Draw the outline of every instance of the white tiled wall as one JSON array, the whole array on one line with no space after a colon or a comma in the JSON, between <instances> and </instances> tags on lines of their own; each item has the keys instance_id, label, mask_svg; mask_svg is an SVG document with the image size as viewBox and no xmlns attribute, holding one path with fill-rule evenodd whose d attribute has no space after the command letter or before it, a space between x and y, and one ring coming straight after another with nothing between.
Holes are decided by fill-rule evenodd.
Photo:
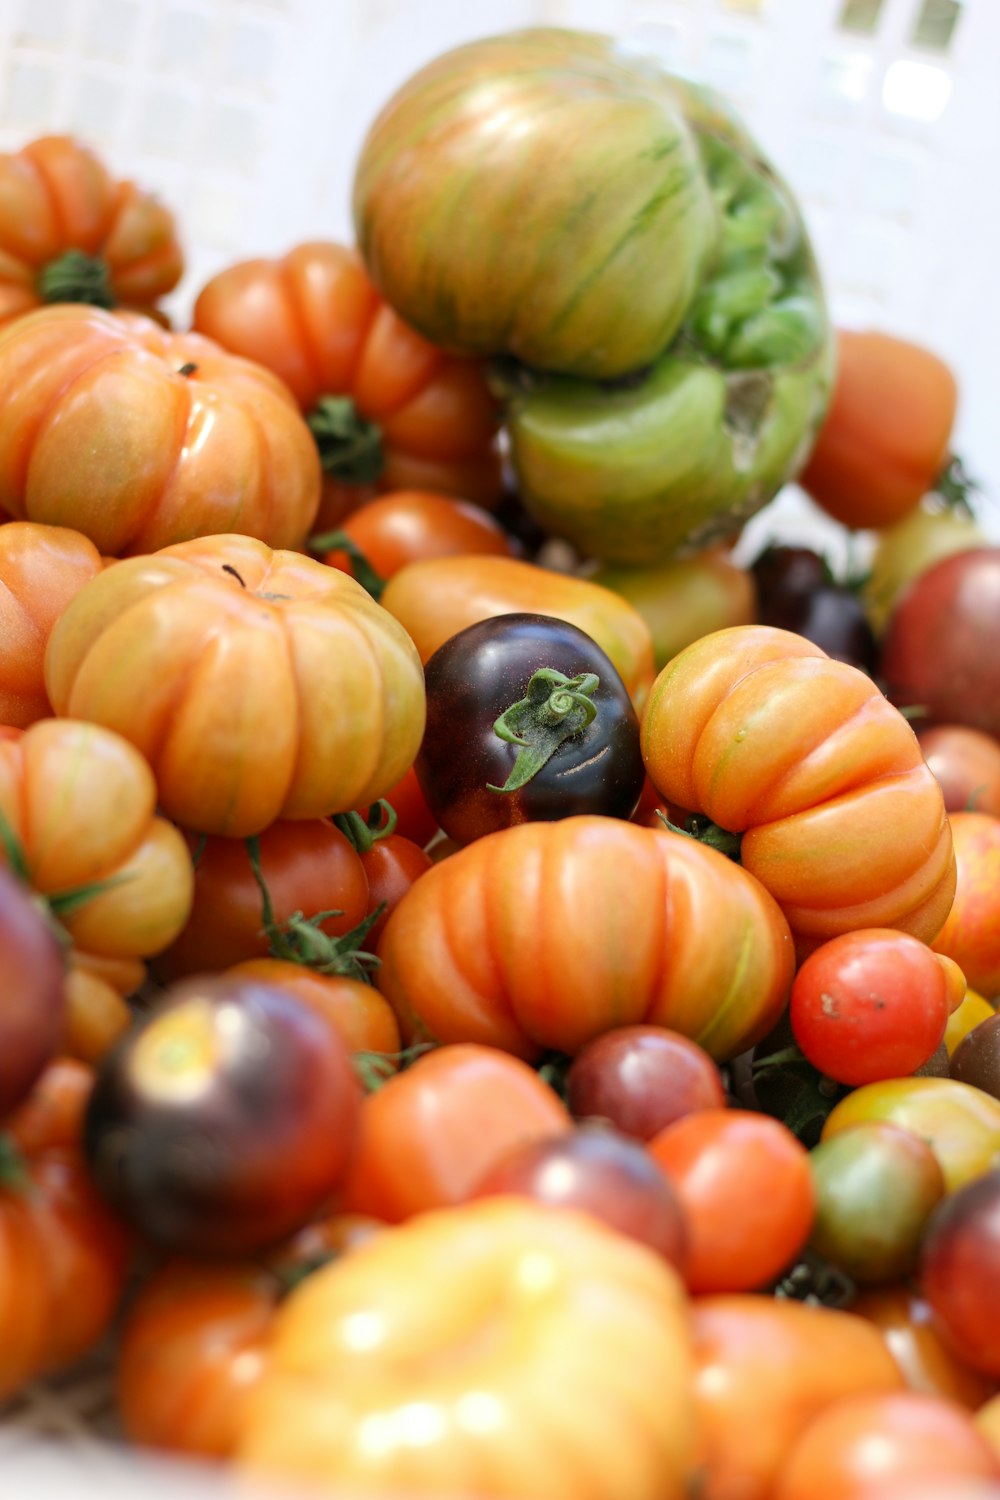
<instances>
[{"instance_id":1,"label":"white tiled wall","mask_svg":"<svg viewBox=\"0 0 1000 1500\"><path fill-rule=\"evenodd\" d=\"M1000 504L1000 445L995 438L1000 340L1000 197L996 192L1000 139L1000 0L0 0L0 148L12 149L42 131L73 129L101 149L118 171L154 186L182 217L190 270L173 303L181 319L204 278L232 258L281 251L305 236L350 236L349 193L354 161L366 128L383 101L417 66L464 39L522 25L558 24L606 30L723 89L733 98L804 202L839 322L873 325L926 341L955 365L963 385L957 444Z\"/></svg>"}]
</instances>

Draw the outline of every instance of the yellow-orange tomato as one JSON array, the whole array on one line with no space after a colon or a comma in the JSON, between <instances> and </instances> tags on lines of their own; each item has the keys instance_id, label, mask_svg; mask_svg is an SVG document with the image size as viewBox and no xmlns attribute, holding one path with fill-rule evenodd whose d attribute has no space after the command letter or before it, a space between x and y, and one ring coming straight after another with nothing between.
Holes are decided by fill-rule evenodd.
<instances>
[{"instance_id":1,"label":"yellow-orange tomato","mask_svg":"<svg viewBox=\"0 0 1000 1500\"><path fill-rule=\"evenodd\" d=\"M640 708L655 674L650 629L631 603L607 588L578 577L561 574L515 558L451 556L412 563L401 569L389 582L381 598L382 605L399 620L415 642L424 663L443 642L471 624L503 614L528 611L567 621L591 636L611 658L636 706Z\"/></svg>"},{"instance_id":2,"label":"yellow-orange tomato","mask_svg":"<svg viewBox=\"0 0 1000 1500\"><path fill-rule=\"evenodd\" d=\"M6 323L47 302L79 301L147 310L179 282L184 264L171 212L153 196L129 181L116 181L91 149L72 137L53 135L33 140L15 154L0 154L0 323Z\"/></svg>"},{"instance_id":3,"label":"yellow-orange tomato","mask_svg":"<svg viewBox=\"0 0 1000 1500\"><path fill-rule=\"evenodd\" d=\"M192 900L193 878L190 856L181 833L156 812L156 788L152 772L143 757L119 735L91 723L49 718L30 726L21 735L0 741L0 809L28 884L49 902L76 949L110 959L138 960L160 951L176 937L186 921ZM14 852L0 842L0 861L9 863Z\"/></svg>"},{"instance_id":4,"label":"yellow-orange tomato","mask_svg":"<svg viewBox=\"0 0 1000 1500\"><path fill-rule=\"evenodd\" d=\"M440 1042L476 1041L534 1060L547 1048L573 1054L602 1032L630 1024L662 1025L688 1036L721 1062L749 1047L774 1025L787 1001L795 965L790 934L777 906L760 884L720 854L686 837L609 817L581 816L556 821L519 824L486 836L437 863L410 888L390 917L379 945L376 983L394 1006L405 1038L427 1035Z\"/></svg>"},{"instance_id":5,"label":"yellow-orange tomato","mask_svg":"<svg viewBox=\"0 0 1000 1500\"><path fill-rule=\"evenodd\" d=\"M447 495L411 490L398 490L359 505L333 534L323 560L359 577L355 555L357 551L379 579L385 581L409 563L441 556L512 555L511 540L496 519L481 507ZM315 538L309 543L313 552L317 550Z\"/></svg>"},{"instance_id":6,"label":"yellow-orange tomato","mask_svg":"<svg viewBox=\"0 0 1000 1500\"><path fill-rule=\"evenodd\" d=\"M956 874L951 834L940 786L925 763L913 730L864 672L831 658L799 635L765 626L745 626L712 633L685 650L659 674L650 693L642 726L642 749L650 779L665 798L739 837L741 864L771 892L786 915L801 956L828 938L863 927L894 927L929 943L942 928L954 895Z\"/></svg>"},{"instance_id":7,"label":"yellow-orange tomato","mask_svg":"<svg viewBox=\"0 0 1000 1500\"><path fill-rule=\"evenodd\" d=\"M977 1409L991 1394L994 1386L987 1378L960 1361L937 1332L929 1304L908 1285L896 1284L864 1291L851 1305L851 1312L870 1321L878 1328L910 1389L951 1399L972 1410Z\"/></svg>"},{"instance_id":8,"label":"yellow-orange tomato","mask_svg":"<svg viewBox=\"0 0 1000 1500\"><path fill-rule=\"evenodd\" d=\"M57 618L82 585L102 570L102 560L94 544L80 533L64 527L53 527L24 522L11 522L0 527L0 723L21 728L52 713L44 683L44 655L47 639Z\"/></svg>"},{"instance_id":9,"label":"yellow-orange tomato","mask_svg":"<svg viewBox=\"0 0 1000 1500\"><path fill-rule=\"evenodd\" d=\"M953 1054L964 1037L982 1021L989 1019L996 1013L995 1005L973 990L968 990L960 1004L951 1015L947 1024L944 1038L949 1057Z\"/></svg>"},{"instance_id":10,"label":"yellow-orange tomato","mask_svg":"<svg viewBox=\"0 0 1000 1500\"><path fill-rule=\"evenodd\" d=\"M382 489L432 489L489 505L500 494L500 465L495 441L500 411L486 384L483 361L447 356L406 325L377 294L356 251L334 242L315 241L298 245L282 258L249 260L225 268L205 285L194 304L194 327L232 351L269 367L289 386L315 430L327 475L320 526L333 525L355 505ZM332 400L336 420L324 422L324 405Z\"/></svg>"},{"instance_id":11,"label":"yellow-orange tomato","mask_svg":"<svg viewBox=\"0 0 1000 1500\"><path fill-rule=\"evenodd\" d=\"M991 1445L996 1454L998 1464L1000 1464L1000 1393L987 1400L976 1414L975 1420L977 1426Z\"/></svg>"},{"instance_id":12,"label":"yellow-orange tomato","mask_svg":"<svg viewBox=\"0 0 1000 1500\"><path fill-rule=\"evenodd\" d=\"M910 513L931 488L947 457L958 397L956 378L942 359L921 345L877 331L837 330L837 373L831 403L810 457L798 481L826 512L846 526L882 528Z\"/></svg>"},{"instance_id":13,"label":"yellow-orange tomato","mask_svg":"<svg viewBox=\"0 0 1000 1500\"><path fill-rule=\"evenodd\" d=\"M702 1458L702 1500L771 1500L773 1482L791 1445L812 1419L838 1399L857 1393L900 1390L904 1380L878 1331L870 1323L847 1312L756 1295L738 1294L696 1298L692 1308L696 1361L695 1389Z\"/></svg>"},{"instance_id":14,"label":"yellow-orange tomato","mask_svg":"<svg viewBox=\"0 0 1000 1500\"><path fill-rule=\"evenodd\" d=\"M291 993L329 1020L352 1052L369 1051L392 1054L400 1049L399 1029L394 1013L385 998L373 987L361 980L334 974L324 974L294 962L269 958L247 960L231 967L227 972L230 977L253 978Z\"/></svg>"},{"instance_id":15,"label":"yellow-orange tomato","mask_svg":"<svg viewBox=\"0 0 1000 1500\"><path fill-rule=\"evenodd\" d=\"M269 370L228 353L202 335L169 333L149 318L66 303L31 313L0 331L0 507L17 518L80 530L108 557L145 553L191 537L234 531L256 536L277 548L302 545L320 504L320 469L314 443L289 391Z\"/></svg>"},{"instance_id":16,"label":"yellow-orange tomato","mask_svg":"<svg viewBox=\"0 0 1000 1500\"><path fill-rule=\"evenodd\" d=\"M958 1080L935 1077L905 1077L866 1085L849 1092L834 1108L823 1126L822 1139L827 1139L861 1121L882 1120L901 1126L926 1140L939 1160L949 1193L991 1169L1000 1159L1000 1102L980 1090Z\"/></svg>"},{"instance_id":17,"label":"yellow-orange tomato","mask_svg":"<svg viewBox=\"0 0 1000 1500\"><path fill-rule=\"evenodd\" d=\"M425 704L422 669L413 644L397 622L346 574L309 558L242 536L219 536L194 541L110 566L80 591L52 631L46 655L46 684L57 711L112 727L138 747L151 763L165 813L193 831L239 837L260 833L277 819L318 818L372 803L412 765L423 731Z\"/></svg>"},{"instance_id":18,"label":"yellow-orange tomato","mask_svg":"<svg viewBox=\"0 0 1000 1500\"><path fill-rule=\"evenodd\" d=\"M549 1500L683 1500L694 1479L691 1342L684 1296L678 1277L659 1256L582 1213L499 1196L426 1215L379 1235L342 1260L315 1273L290 1295L277 1314L267 1371L246 1407L237 1466L335 1490L392 1493L545 1497Z\"/></svg>"},{"instance_id":19,"label":"yellow-orange tomato","mask_svg":"<svg viewBox=\"0 0 1000 1500\"><path fill-rule=\"evenodd\" d=\"M360 1137L342 1200L347 1209L394 1224L413 1214L462 1202L490 1167L517 1147L570 1131L573 1121L556 1093L526 1064L495 1049L476 1045L455 1045L432 1050L363 1099Z\"/></svg>"},{"instance_id":20,"label":"yellow-orange tomato","mask_svg":"<svg viewBox=\"0 0 1000 1500\"><path fill-rule=\"evenodd\" d=\"M1000 818L981 812L955 812L950 815L958 872L956 893L951 910L934 943L935 950L950 957L959 965L972 989L989 998L1000 996Z\"/></svg>"}]
</instances>

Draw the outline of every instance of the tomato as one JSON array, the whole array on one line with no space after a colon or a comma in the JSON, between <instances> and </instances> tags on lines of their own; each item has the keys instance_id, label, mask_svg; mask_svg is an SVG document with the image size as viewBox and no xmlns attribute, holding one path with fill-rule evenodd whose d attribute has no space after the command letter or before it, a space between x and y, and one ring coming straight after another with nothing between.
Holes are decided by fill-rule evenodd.
<instances>
[{"instance_id":1,"label":"tomato","mask_svg":"<svg viewBox=\"0 0 1000 1500\"><path fill-rule=\"evenodd\" d=\"M991 1444L1000 1462L1000 1395L995 1395L983 1405L977 1413L975 1418L977 1426Z\"/></svg>"},{"instance_id":2,"label":"tomato","mask_svg":"<svg viewBox=\"0 0 1000 1500\"><path fill-rule=\"evenodd\" d=\"M553 1090L527 1065L492 1048L466 1044L432 1050L364 1098L360 1137L342 1202L346 1209L394 1223L426 1210L464 1201L486 1171L515 1147L568 1132L573 1126L567 1111Z\"/></svg>"},{"instance_id":3,"label":"tomato","mask_svg":"<svg viewBox=\"0 0 1000 1500\"><path fill-rule=\"evenodd\" d=\"M650 628L657 671L689 644L716 629L752 623L756 615L757 591L751 571L735 563L726 549L720 545L692 556L647 567L626 567L602 564L586 575L593 581L622 595L637 609Z\"/></svg>"},{"instance_id":4,"label":"tomato","mask_svg":"<svg viewBox=\"0 0 1000 1500\"><path fill-rule=\"evenodd\" d=\"M370 984L350 976L318 972L300 963L270 958L256 958L235 964L226 972L229 978L252 979L271 988L280 988L312 1008L331 1022L350 1051L394 1054L400 1050L399 1028L394 1015L386 1000Z\"/></svg>"},{"instance_id":5,"label":"tomato","mask_svg":"<svg viewBox=\"0 0 1000 1500\"><path fill-rule=\"evenodd\" d=\"M949 1056L953 1056L956 1050L965 1037L982 1022L996 1016L995 1005L970 988L959 1006L951 1015L945 1033L945 1041Z\"/></svg>"},{"instance_id":6,"label":"tomato","mask_svg":"<svg viewBox=\"0 0 1000 1500\"><path fill-rule=\"evenodd\" d=\"M39 1077L58 1049L66 1019L65 966L62 953L51 926L33 904L28 888L0 866L0 994L3 998L0 1014L0 1118L6 1115L29 1094Z\"/></svg>"},{"instance_id":7,"label":"tomato","mask_svg":"<svg viewBox=\"0 0 1000 1500\"><path fill-rule=\"evenodd\" d=\"M397 781L415 758L425 722L422 670L412 643L398 623L344 573L292 552L276 551L253 539L234 535L197 540L110 567L80 590L53 630L46 653L46 684L56 710L117 729L145 754L153 769L163 812L194 831L236 837L258 834L279 818L317 818L372 802Z\"/></svg>"},{"instance_id":8,"label":"tomato","mask_svg":"<svg viewBox=\"0 0 1000 1500\"><path fill-rule=\"evenodd\" d=\"M912 1392L877 1392L845 1397L819 1414L798 1437L781 1468L773 1493L775 1500L875 1500L881 1484L902 1477L936 1476L945 1495L952 1478L963 1474L990 1477L998 1475L998 1466L985 1438L977 1432L970 1415L951 1402L938 1397Z\"/></svg>"},{"instance_id":9,"label":"tomato","mask_svg":"<svg viewBox=\"0 0 1000 1500\"><path fill-rule=\"evenodd\" d=\"M960 725L944 724L923 729L917 728L918 739L926 762L942 786L946 809L950 813L961 811L973 811L1000 816L1000 743L991 735Z\"/></svg>"},{"instance_id":10,"label":"tomato","mask_svg":"<svg viewBox=\"0 0 1000 1500\"><path fill-rule=\"evenodd\" d=\"M295 943L288 921L298 914L308 920L328 913L316 926L331 939L344 935L360 923L369 907L368 883L361 861L345 835L327 819L275 822L259 836L255 852L243 840L215 837L189 840L194 857L194 893L189 919L174 943L157 959L156 970L167 981L198 972L219 971L251 958L263 958ZM267 899L253 869L256 857Z\"/></svg>"},{"instance_id":11,"label":"tomato","mask_svg":"<svg viewBox=\"0 0 1000 1500\"><path fill-rule=\"evenodd\" d=\"M300 546L311 527L319 503L320 471L312 439L286 387L267 370L229 354L197 334L169 334L150 319L63 304L30 314L0 332L0 506L21 519L74 528L87 535L104 555L142 554L191 537L241 530L279 548Z\"/></svg>"},{"instance_id":12,"label":"tomato","mask_svg":"<svg viewBox=\"0 0 1000 1500\"><path fill-rule=\"evenodd\" d=\"M344 1040L323 1014L286 991L252 978L226 976L215 979L193 979L172 988L101 1064L85 1118L85 1146L94 1181L109 1201L151 1244L176 1254L248 1255L278 1243L316 1216L343 1183L357 1138L361 1093Z\"/></svg>"},{"instance_id":13,"label":"tomato","mask_svg":"<svg viewBox=\"0 0 1000 1500\"><path fill-rule=\"evenodd\" d=\"M31 1156L50 1148L77 1149L82 1139L84 1114L94 1083L94 1069L80 1060L57 1056L46 1066L29 1094L17 1109L4 1119L4 1131L21 1151Z\"/></svg>"},{"instance_id":14,"label":"tomato","mask_svg":"<svg viewBox=\"0 0 1000 1500\"><path fill-rule=\"evenodd\" d=\"M571 1112L577 1119L598 1118L608 1120L621 1132L648 1141L676 1119L700 1109L724 1108L726 1097L720 1071L707 1052L686 1037L662 1027L636 1025L616 1028L595 1038L578 1052L566 1074L566 1099Z\"/></svg>"},{"instance_id":15,"label":"tomato","mask_svg":"<svg viewBox=\"0 0 1000 1500\"><path fill-rule=\"evenodd\" d=\"M647 624L629 602L611 591L583 578L557 573L515 558L485 557L470 558L450 557L409 564L391 579L382 596L382 605L401 622L415 643L423 662L458 631L485 619L512 613L539 613L569 622L589 635L612 660L639 712L654 674L651 638Z\"/></svg>"},{"instance_id":16,"label":"tomato","mask_svg":"<svg viewBox=\"0 0 1000 1500\"><path fill-rule=\"evenodd\" d=\"M908 1284L895 1284L889 1286L864 1290L851 1305L852 1313L870 1320L881 1332L910 1389L950 1399L971 1410L976 1410L992 1394L993 1384L956 1358L935 1328L931 1310L925 1299Z\"/></svg>"},{"instance_id":17,"label":"tomato","mask_svg":"<svg viewBox=\"0 0 1000 1500\"><path fill-rule=\"evenodd\" d=\"M949 1193L989 1170L1000 1152L1000 1103L967 1084L941 1077L908 1077L866 1085L852 1091L837 1103L824 1124L822 1135L825 1141L861 1121L887 1121L919 1135L932 1147L942 1169Z\"/></svg>"},{"instance_id":18,"label":"tomato","mask_svg":"<svg viewBox=\"0 0 1000 1500\"><path fill-rule=\"evenodd\" d=\"M435 865L411 888L391 917L380 943L376 983L397 1012L405 1038L428 1035L439 1042L475 1041L533 1060L547 1047L573 1055L594 1037L620 1026L641 1023L668 1027L694 1039L717 1060L727 1060L767 1032L785 1005L792 977L792 945L784 919L762 887L724 857L684 837L611 818L586 816L520 825L487 835Z\"/></svg>"},{"instance_id":19,"label":"tomato","mask_svg":"<svg viewBox=\"0 0 1000 1500\"><path fill-rule=\"evenodd\" d=\"M368 930L363 941L364 948L373 953L390 915L416 880L431 868L432 860L421 846L396 833L384 833L374 839L370 847L359 854L368 883L368 915L372 915L381 908L381 913Z\"/></svg>"},{"instance_id":20,"label":"tomato","mask_svg":"<svg viewBox=\"0 0 1000 1500\"><path fill-rule=\"evenodd\" d=\"M379 488L435 490L488 504L500 494L500 467L495 442L499 414L479 363L446 355L407 326L378 296L354 250L336 243L314 240L297 246L282 258L245 261L225 268L203 287L194 304L194 327L226 348L270 368L290 387L314 430L328 479L319 525L331 525Z\"/></svg>"},{"instance_id":21,"label":"tomato","mask_svg":"<svg viewBox=\"0 0 1000 1500\"><path fill-rule=\"evenodd\" d=\"M949 1011L948 981L937 954L916 939L891 929L868 928L842 934L816 949L799 968L792 986L789 1014L795 1039L810 1062L821 1072L843 1084L858 1085L911 1074L931 1057L944 1037Z\"/></svg>"},{"instance_id":22,"label":"tomato","mask_svg":"<svg viewBox=\"0 0 1000 1500\"><path fill-rule=\"evenodd\" d=\"M555 1138L524 1142L496 1161L475 1184L470 1197L475 1198L513 1193L556 1206L580 1209L656 1251L683 1273L687 1250L687 1227L677 1194L641 1144L602 1124L579 1127Z\"/></svg>"},{"instance_id":23,"label":"tomato","mask_svg":"<svg viewBox=\"0 0 1000 1500\"><path fill-rule=\"evenodd\" d=\"M102 559L89 538L63 527L40 526L29 522L9 522L0 529L0 723L21 728L52 713L44 683L44 653L46 642L56 619L82 585L102 569Z\"/></svg>"},{"instance_id":24,"label":"tomato","mask_svg":"<svg viewBox=\"0 0 1000 1500\"><path fill-rule=\"evenodd\" d=\"M759 600L755 617L758 623L795 632L816 644L829 656L855 666L872 675L877 663L877 648L874 634L860 599L852 588L836 582L824 558L810 548L770 543L753 562L751 569L756 580Z\"/></svg>"},{"instance_id":25,"label":"tomato","mask_svg":"<svg viewBox=\"0 0 1000 1500\"><path fill-rule=\"evenodd\" d=\"M982 546L948 555L920 574L899 600L888 623L882 645L881 670L891 700L905 706L918 706L929 722L965 725L997 737L1000 733L1000 653L992 647L1000 637L1000 546Z\"/></svg>"},{"instance_id":26,"label":"tomato","mask_svg":"<svg viewBox=\"0 0 1000 1500\"><path fill-rule=\"evenodd\" d=\"M66 976L65 984L67 1016L62 1039L62 1048L69 1056L96 1064L126 1032L132 1024L132 1010L124 994L103 976L92 972L81 964L78 955ZM130 985L128 993L135 993Z\"/></svg>"},{"instance_id":27,"label":"tomato","mask_svg":"<svg viewBox=\"0 0 1000 1500\"><path fill-rule=\"evenodd\" d=\"M825 940L861 927L893 927L928 942L939 932L951 905L956 878L951 836L940 787L923 760L913 730L864 673L826 656L798 635L762 625L717 632L690 646L660 673L650 693L642 725L642 748L647 771L662 796L737 836L742 865L772 893L788 920L802 957Z\"/></svg>"},{"instance_id":28,"label":"tomato","mask_svg":"<svg viewBox=\"0 0 1000 1500\"><path fill-rule=\"evenodd\" d=\"M414 768L429 806L445 834L463 845L492 831L528 821L558 819L587 812L629 819L646 779L639 747L639 721L625 687L610 659L587 634L566 622L539 614L515 613L478 621L441 644L424 666L428 721Z\"/></svg>"},{"instance_id":29,"label":"tomato","mask_svg":"<svg viewBox=\"0 0 1000 1500\"><path fill-rule=\"evenodd\" d=\"M1000 1380L1000 1307L995 1293L1000 1272L1000 1167L994 1163L994 1169L960 1185L937 1207L928 1224L923 1241L918 1283L932 1310L938 1331L958 1357L977 1371Z\"/></svg>"},{"instance_id":30,"label":"tomato","mask_svg":"<svg viewBox=\"0 0 1000 1500\"><path fill-rule=\"evenodd\" d=\"M245 1409L236 1475L263 1474L328 1490L516 1496L536 1493L562 1500L578 1495L583 1474L592 1500L682 1500L694 1476L690 1338L681 1282L662 1258L582 1214L505 1196L424 1214L308 1277L278 1310L266 1373Z\"/></svg>"},{"instance_id":31,"label":"tomato","mask_svg":"<svg viewBox=\"0 0 1000 1500\"><path fill-rule=\"evenodd\" d=\"M955 1049L951 1059L951 1076L975 1087L995 1098L1000 1099L1000 1016L994 1013L972 1029Z\"/></svg>"},{"instance_id":32,"label":"tomato","mask_svg":"<svg viewBox=\"0 0 1000 1500\"><path fill-rule=\"evenodd\" d=\"M950 819L958 867L958 882L953 906L934 943L935 949L959 965L972 989L989 998L1000 994L1000 819L983 812L955 812Z\"/></svg>"},{"instance_id":33,"label":"tomato","mask_svg":"<svg viewBox=\"0 0 1000 1500\"><path fill-rule=\"evenodd\" d=\"M513 550L510 538L493 516L479 506L448 496L425 491L399 490L369 501L351 513L336 531L310 540L311 551L324 550L324 561L353 574L377 599L385 582L408 563L434 557L458 555L511 555Z\"/></svg>"},{"instance_id":34,"label":"tomato","mask_svg":"<svg viewBox=\"0 0 1000 1500\"><path fill-rule=\"evenodd\" d=\"M880 528L898 521L914 509L934 484L947 459L958 399L957 383L949 366L930 350L916 343L874 330L837 330L837 366L831 403L806 466L797 481L828 514L845 526Z\"/></svg>"},{"instance_id":35,"label":"tomato","mask_svg":"<svg viewBox=\"0 0 1000 1500\"><path fill-rule=\"evenodd\" d=\"M931 1147L914 1133L885 1122L873 1121L856 1125L819 1143L809 1155L816 1195L816 1214L809 1246L859 1284L887 1283L910 1273L916 1265L920 1237L930 1213L945 1193L944 1175Z\"/></svg>"},{"instance_id":36,"label":"tomato","mask_svg":"<svg viewBox=\"0 0 1000 1500\"><path fill-rule=\"evenodd\" d=\"M50 719L38 721L16 737L0 739L0 810L9 834L0 844L0 863L14 864L59 921L75 950L69 959L89 972L104 972L113 988L121 977L128 992L143 968L134 961L162 951L181 931L191 907L193 878L187 849L180 831L156 813L156 786L147 762L126 740L111 731L78 720Z\"/></svg>"},{"instance_id":37,"label":"tomato","mask_svg":"<svg viewBox=\"0 0 1000 1500\"><path fill-rule=\"evenodd\" d=\"M902 520L878 532L867 578L862 589L862 596L868 616L877 635L881 637L897 603L911 583L936 562L949 555L989 544L989 539L967 506L943 504L930 497Z\"/></svg>"},{"instance_id":38,"label":"tomato","mask_svg":"<svg viewBox=\"0 0 1000 1500\"><path fill-rule=\"evenodd\" d=\"M146 311L176 286L182 274L183 260L171 212L154 196L131 182L116 181L91 149L72 137L53 135L32 140L16 154L0 154L0 249L4 265L0 279L0 324L11 321L45 302L79 301L109 307L121 304Z\"/></svg>"},{"instance_id":39,"label":"tomato","mask_svg":"<svg viewBox=\"0 0 1000 1500\"><path fill-rule=\"evenodd\" d=\"M809 1237L815 1214L815 1197L807 1150L782 1123L766 1116L735 1110L708 1109L694 1112L670 1124L647 1143L648 1152L667 1175L678 1195L688 1233L683 1273L691 1293L743 1292L765 1286L793 1261Z\"/></svg>"},{"instance_id":40,"label":"tomato","mask_svg":"<svg viewBox=\"0 0 1000 1500\"><path fill-rule=\"evenodd\" d=\"M866 1392L896 1391L904 1385L899 1371L876 1328L850 1313L793 1301L746 1294L695 1298L691 1311L696 1353L695 1395L702 1448L704 1500L771 1500L773 1483L794 1441L815 1417L838 1399Z\"/></svg>"}]
</instances>

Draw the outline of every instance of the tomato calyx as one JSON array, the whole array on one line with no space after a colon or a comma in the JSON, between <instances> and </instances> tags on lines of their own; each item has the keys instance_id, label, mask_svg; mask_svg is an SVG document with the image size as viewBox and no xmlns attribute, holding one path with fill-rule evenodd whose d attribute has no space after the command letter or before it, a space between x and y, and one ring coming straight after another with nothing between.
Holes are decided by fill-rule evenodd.
<instances>
[{"instance_id":1,"label":"tomato calyx","mask_svg":"<svg viewBox=\"0 0 1000 1500\"><path fill-rule=\"evenodd\" d=\"M673 823L662 809L657 809L657 815L669 831L691 838L716 850L736 863L740 863L741 835L721 827L700 814L689 814L682 826Z\"/></svg>"},{"instance_id":2,"label":"tomato calyx","mask_svg":"<svg viewBox=\"0 0 1000 1500\"><path fill-rule=\"evenodd\" d=\"M392 835L397 825L397 815L390 803L384 799L379 799L367 809L367 818L356 810L333 815L332 822L345 836L359 855L367 854L377 842Z\"/></svg>"},{"instance_id":3,"label":"tomato calyx","mask_svg":"<svg viewBox=\"0 0 1000 1500\"><path fill-rule=\"evenodd\" d=\"M815 1145L827 1117L846 1091L844 1087L818 1070L806 1057L795 1042L775 1050L754 1055L748 1072L754 1107L779 1119L806 1145Z\"/></svg>"},{"instance_id":4,"label":"tomato calyx","mask_svg":"<svg viewBox=\"0 0 1000 1500\"><path fill-rule=\"evenodd\" d=\"M382 435L378 424L362 417L350 397L328 395L321 398L306 420L317 444L323 471L346 484L366 485L373 483L380 477L384 462Z\"/></svg>"},{"instance_id":5,"label":"tomato calyx","mask_svg":"<svg viewBox=\"0 0 1000 1500\"><path fill-rule=\"evenodd\" d=\"M511 705L498 716L493 725L494 733L503 740L519 747L515 761L503 787L487 782L487 789L497 793L518 791L537 774L564 742L583 730L596 719L598 711L591 696L600 684L597 674L588 672L569 677L553 668L543 667L534 672L528 682L524 697Z\"/></svg>"},{"instance_id":6,"label":"tomato calyx","mask_svg":"<svg viewBox=\"0 0 1000 1500\"><path fill-rule=\"evenodd\" d=\"M419 1041L397 1052L383 1052L371 1050L362 1050L352 1053L352 1064L366 1094L373 1093L391 1078L425 1054L436 1049L437 1044L430 1041Z\"/></svg>"},{"instance_id":7,"label":"tomato calyx","mask_svg":"<svg viewBox=\"0 0 1000 1500\"><path fill-rule=\"evenodd\" d=\"M856 1283L841 1269L811 1250L807 1250L782 1278L773 1286L772 1294L775 1298L801 1301L810 1305L841 1309L847 1309L857 1297Z\"/></svg>"},{"instance_id":8,"label":"tomato calyx","mask_svg":"<svg viewBox=\"0 0 1000 1500\"><path fill-rule=\"evenodd\" d=\"M43 266L36 277L36 290L42 301L48 304L74 302L111 310L117 306L117 300L111 286L109 267L105 261L74 248Z\"/></svg>"},{"instance_id":9,"label":"tomato calyx","mask_svg":"<svg viewBox=\"0 0 1000 1500\"><path fill-rule=\"evenodd\" d=\"M26 1192L31 1182L24 1154L14 1137L6 1131L0 1131L0 1190L22 1194Z\"/></svg>"},{"instance_id":10,"label":"tomato calyx","mask_svg":"<svg viewBox=\"0 0 1000 1500\"><path fill-rule=\"evenodd\" d=\"M345 553L350 563L352 575L378 603L388 581L375 570L360 547L343 530L335 530L310 537L307 542L308 549L316 554Z\"/></svg>"},{"instance_id":11,"label":"tomato calyx","mask_svg":"<svg viewBox=\"0 0 1000 1500\"><path fill-rule=\"evenodd\" d=\"M971 501L971 495L981 493L981 485L968 473L960 456L950 453L942 470L935 480L931 492L940 499L947 511L975 520L975 511Z\"/></svg>"},{"instance_id":12,"label":"tomato calyx","mask_svg":"<svg viewBox=\"0 0 1000 1500\"><path fill-rule=\"evenodd\" d=\"M299 964L321 974L344 976L370 982L370 970L378 966L377 956L362 949L360 944L382 914L385 903L381 904L347 932L335 938L322 931L322 923L343 913L338 909L323 910L307 918L300 912L293 913L284 923L276 920L268 887L262 871L258 836L250 836L245 841L252 872L261 894L262 912L262 931L267 938L271 957Z\"/></svg>"}]
</instances>

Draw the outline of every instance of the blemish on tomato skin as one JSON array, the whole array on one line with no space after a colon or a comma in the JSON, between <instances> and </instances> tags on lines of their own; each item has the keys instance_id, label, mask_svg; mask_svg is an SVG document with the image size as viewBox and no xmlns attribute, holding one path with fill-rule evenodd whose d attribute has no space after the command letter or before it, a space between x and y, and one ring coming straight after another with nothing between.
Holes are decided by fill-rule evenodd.
<instances>
[{"instance_id":1,"label":"blemish on tomato skin","mask_svg":"<svg viewBox=\"0 0 1000 1500\"><path fill-rule=\"evenodd\" d=\"M823 1015L834 1018L838 1017L840 1012L839 1002L835 996L823 991L820 996L820 1007Z\"/></svg>"}]
</instances>

